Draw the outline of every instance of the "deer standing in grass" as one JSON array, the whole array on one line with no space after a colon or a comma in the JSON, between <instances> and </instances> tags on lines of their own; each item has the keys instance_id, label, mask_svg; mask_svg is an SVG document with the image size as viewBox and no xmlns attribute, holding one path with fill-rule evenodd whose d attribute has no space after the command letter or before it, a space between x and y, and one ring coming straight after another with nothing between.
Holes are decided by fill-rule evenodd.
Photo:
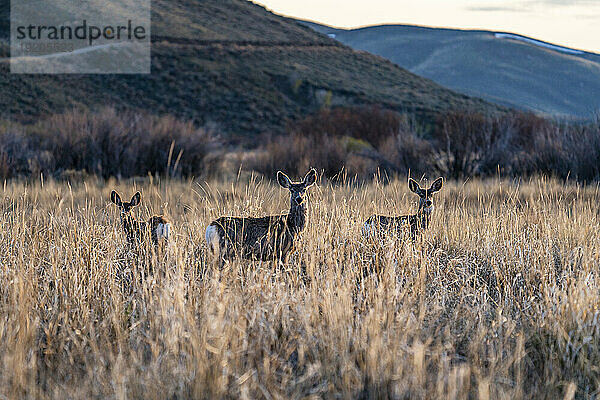
<instances>
[{"instance_id":1,"label":"deer standing in grass","mask_svg":"<svg viewBox=\"0 0 600 400\"><path fill-rule=\"evenodd\" d=\"M259 217L222 217L214 221L207 227L205 239L210 250L221 258L223 262L238 255L247 259L274 260L285 262L287 257L294 247L294 243L306 224L306 203L304 198L306 190L316 182L317 174L315 169L311 169L301 182L292 182L287 175L280 171L276 174L279 185L290 190L290 210L288 214Z\"/></svg>"},{"instance_id":2,"label":"deer standing in grass","mask_svg":"<svg viewBox=\"0 0 600 400\"><path fill-rule=\"evenodd\" d=\"M138 243L142 243L149 237L153 245L157 247L160 239L168 240L170 235L171 225L163 216L152 216L146 221L138 221L135 217L131 215L131 210L140 204L141 200L141 192L136 192L132 197L130 202L123 202L119 194L114 189L111 193L111 201L118 206L121 212L120 216L124 231L129 242L133 244Z\"/></svg>"},{"instance_id":3,"label":"deer standing in grass","mask_svg":"<svg viewBox=\"0 0 600 400\"><path fill-rule=\"evenodd\" d=\"M411 178L408 183L409 189L420 197L418 210L416 214L399 216L386 216L374 215L369 218L363 226L362 232L365 237L394 228L399 232L408 225L410 226L410 233L413 240L417 237L418 234L427 229L430 222L432 212L434 208L433 203L433 194L441 190L443 185L443 178L440 177L433 182L429 189L422 189L416 181Z\"/></svg>"}]
</instances>

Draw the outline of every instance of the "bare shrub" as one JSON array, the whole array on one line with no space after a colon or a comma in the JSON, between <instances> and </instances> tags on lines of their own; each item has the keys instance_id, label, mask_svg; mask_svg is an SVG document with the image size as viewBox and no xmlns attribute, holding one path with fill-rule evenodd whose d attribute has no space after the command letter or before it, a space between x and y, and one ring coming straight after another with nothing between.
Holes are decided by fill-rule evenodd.
<instances>
[{"instance_id":1,"label":"bare shrub","mask_svg":"<svg viewBox=\"0 0 600 400\"><path fill-rule=\"evenodd\" d=\"M377 147L400 131L403 121L403 116L395 112L376 106L360 107L343 107L323 110L318 113L290 126L287 131L303 137L315 136L320 137L324 136L331 137L351 137L363 140Z\"/></svg>"},{"instance_id":2,"label":"bare shrub","mask_svg":"<svg viewBox=\"0 0 600 400\"><path fill-rule=\"evenodd\" d=\"M378 170L391 174L404 172L413 167L413 161L420 160L422 165L426 165L425 158L421 158L420 152L426 152L421 156L427 156L431 147L414 133L419 130L416 122L408 116L374 107L355 107L324 110L289 127L287 135L263 139L268 143L264 146L265 156L251 167L268 175L273 175L278 168L300 173L312 166L324 172L325 176L330 178L339 176L342 171L349 176L356 176L362 179L371 178Z\"/></svg>"},{"instance_id":3,"label":"bare shrub","mask_svg":"<svg viewBox=\"0 0 600 400\"><path fill-rule=\"evenodd\" d=\"M595 122L591 124L570 129L563 139L566 143L568 148L567 153L570 160L570 169L574 178L580 181L584 181L588 182L599 179L600 175L600 117Z\"/></svg>"},{"instance_id":4,"label":"bare shrub","mask_svg":"<svg viewBox=\"0 0 600 400\"><path fill-rule=\"evenodd\" d=\"M266 141L264 156L250 167L271 176L280 168L300 173L312 166L323 170L328 178L335 176L342 170L353 176L365 179L372 177L376 170L390 175L410 173L417 176L441 174L449 178L460 179L476 176L531 176L541 174L563 178L570 176L576 179L588 181L600 178L600 123L581 124L553 122L532 114L516 112L497 116L487 116L477 113L455 111L440 115L434 125L428 128L408 116L373 108L352 107L323 111L292 126L288 134Z\"/></svg>"},{"instance_id":5,"label":"bare shrub","mask_svg":"<svg viewBox=\"0 0 600 400\"><path fill-rule=\"evenodd\" d=\"M297 134L286 136L280 136L266 145L264 155L251 167L268 176L274 176L277 170L284 170L298 176L304 173L308 168L313 167L324 172L327 177L332 177L343 170L348 152L341 146L338 138L321 135L302 136Z\"/></svg>"},{"instance_id":6,"label":"bare shrub","mask_svg":"<svg viewBox=\"0 0 600 400\"><path fill-rule=\"evenodd\" d=\"M76 170L103 177L126 177L153 174L173 176L208 176L212 171L211 154L219 150L220 143L215 133L195 126L190 122L182 122L170 116L157 117L145 114L130 112L118 113L114 109L108 108L98 112L75 111L52 117L33 126L20 127L18 131L5 131L1 136L1 160L10 167L12 176L29 176L41 172L59 177L64 171Z\"/></svg>"},{"instance_id":7,"label":"bare shrub","mask_svg":"<svg viewBox=\"0 0 600 400\"><path fill-rule=\"evenodd\" d=\"M450 112L440 117L433 132L439 159L439 166L443 173L449 177L458 179L467 176L479 175L479 169L487 153L500 135L492 119L478 113Z\"/></svg>"},{"instance_id":8,"label":"bare shrub","mask_svg":"<svg viewBox=\"0 0 600 400\"><path fill-rule=\"evenodd\" d=\"M474 113L452 112L440 117L434 131L434 146L440 173L456 179L475 176L489 176L497 174L504 176L529 176L541 174L563 178L570 176L585 180L596 179L600 176L594 166L600 152L599 145L597 124L582 125L552 122L530 113L513 113L495 117L489 117Z\"/></svg>"},{"instance_id":9,"label":"bare shrub","mask_svg":"<svg viewBox=\"0 0 600 400\"><path fill-rule=\"evenodd\" d=\"M456 179L493 176L520 177L541 174L589 182L600 178L600 122L580 124L551 121L529 113L516 112L495 116L459 111L441 114L432 126L426 125L412 117L375 107L348 107L326 110L290 125L285 135L260 137L246 167L272 177L279 168L300 175L313 166L329 178L336 177L342 172L347 176L369 179L380 170L388 176L411 174L417 176L439 174ZM158 117L143 113L121 112L108 108L97 112L75 111L51 117L34 125L23 126L0 123L0 178L31 177L41 174L63 177L78 174L112 177L144 176L148 174L176 177L213 177L219 168L238 171L240 162L223 163L221 140L212 129L196 127L192 122L180 121L171 116Z\"/></svg>"},{"instance_id":10,"label":"bare shrub","mask_svg":"<svg viewBox=\"0 0 600 400\"><path fill-rule=\"evenodd\" d=\"M14 126L0 130L0 178L7 179L23 176L38 176L42 172L54 170L55 166L55 158L52 153L43 147L41 138L34 135L27 134L22 127Z\"/></svg>"},{"instance_id":11,"label":"bare shrub","mask_svg":"<svg viewBox=\"0 0 600 400\"><path fill-rule=\"evenodd\" d=\"M520 149L520 153L519 162L513 161L514 169L524 175L530 176L536 174L541 174L565 178L570 174L571 168L571 158L568 153L567 142L565 135L569 135L569 131L565 132L556 127L551 127L538 132L532 140L531 147Z\"/></svg>"},{"instance_id":12,"label":"bare shrub","mask_svg":"<svg viewBox=\"0 0 600 400\"><path fill-rule=\"evenodd\" d=\"M414 176L430 175L432 171L436 171L437 160L437 156L434 151L434 148L430 142L412 133L404 132L389 138L381 147L382 155L393 164L395 172L405 175L409 173Z\"/></svg>"},{"instance_id":13,"label":"bare shrub","mask_svg":"<svg viewBox=\"0 0 600 400\"><path fill-rule=\"evenodd\" d=\"M181 122L171 116L157 117L130 112L118 113L113 109L106 109L98 113L71 113L53 117L47 123L47 139L50 147L54 154L60 154L61 168L83 170L105 177L116 176L131 176L151 174L164 174L182 176L199 176L205 173L203 161L212 152L217 150L219 144L214 134L203 129L198 129L190 122Z\"/></svg>"}]
</instances>

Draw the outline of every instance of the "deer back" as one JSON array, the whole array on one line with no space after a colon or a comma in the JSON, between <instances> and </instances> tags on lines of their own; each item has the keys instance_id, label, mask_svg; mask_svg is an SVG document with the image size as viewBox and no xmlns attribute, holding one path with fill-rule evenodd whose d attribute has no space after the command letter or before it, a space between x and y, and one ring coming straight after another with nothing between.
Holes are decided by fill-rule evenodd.
<instances>
[{"instance_id":1,"label":"deer back","mask_svg":"<svg viewBox=\"0 0 600 400\"><path fill-rule=\"evenodd\" d=\"M265 260L277 257L284 257L292 249L294 238L296 234L295 230L288 224L288 214L284 215L270 216L255 218L249 217L245 218L239 217L221 217L210 224L217 229L220 242L220 247L226 250L226 256L231 257L238 254L246 258L257 258Z\"/></svg>"},{"instance_id":2,"label":"deer back","mask_svg":"<svg viewBox=\"0 0 600 400\"><path fill-rule=\"evenodd\" d=\"M429 189L423 189L414 179L409 179L409 187L411 191L419 196L419 207L417 213L412 215L392 216L373 215L367 219L363 226L362 230L363 236L369 236L378 232L387 231L393 228L399 233L406 225L410 226L411 237L415 239L417 235L428 228L433 208L433 195L441 189L443 184L443 178L438 178L433 183Z\"/></svg>"}]
</instances>

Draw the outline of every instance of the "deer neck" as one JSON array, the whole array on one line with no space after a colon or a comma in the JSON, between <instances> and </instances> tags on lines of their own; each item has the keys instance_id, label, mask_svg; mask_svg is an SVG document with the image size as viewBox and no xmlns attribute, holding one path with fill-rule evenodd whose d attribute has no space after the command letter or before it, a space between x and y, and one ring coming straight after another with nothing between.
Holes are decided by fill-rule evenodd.
<instances>
[{"instance_id":1,"label":"deer neck","mask_svg":"<svg viewBox=\"0 0 600 400\"><path fill-rule=\"evenodd\" d=\"M290 210L287 221L288 227L294 234L301 232L304 228L306 223L306 208L305 203L297 204L293 201L291 203Z\"/></svg>"},{"instance_id":2,"label":"deer neck","mask_svg":"<svg viewBox=\"0 0 600 400\"><path fill-rule=\"evenodd\" d=\"M431 219L431 212L425 212L422 208L420 209L419 209L416 215L419 226L423 229L427 229Z\"/></svg>"},{"instance_id":3,"label":"deer neck","mask_svg":"<svg viewBox=\"0 0 600 400\"><path fill-rule=\"evenodd\" d=\"M129 214L125 214L121 213L121 222L122 222L125 233L129 235L133 233L136 229L138 222L133 216Z\"/></svg>"}]
</instances>

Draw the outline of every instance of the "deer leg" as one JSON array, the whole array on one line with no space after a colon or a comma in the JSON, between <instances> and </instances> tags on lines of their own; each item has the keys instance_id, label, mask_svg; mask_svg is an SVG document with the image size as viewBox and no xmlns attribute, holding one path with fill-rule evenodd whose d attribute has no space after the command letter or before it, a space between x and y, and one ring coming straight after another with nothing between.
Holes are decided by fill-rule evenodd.
<instances>
[{"instance_id":1,"label":"deer leg","mask_svg":"<svg viewBox=\"0 0 600 400\"><path fill-rule=\"evenodd\" d=\"M225 266L229 264L229 260L224 256L223 257L219 257L219 270L222 271L227 267Z\"/></svg>"},{"instance_id":2,"label":"deer leg","mask_svg":"<svg viewBox=\"0 0 600 400\"><path fill-rule=\"evenodd\" d=\"M286 260L283 258L277 258L276 261L277 268L283 272L285 271L285 266Z\"/></svg>"}]
</instances>

